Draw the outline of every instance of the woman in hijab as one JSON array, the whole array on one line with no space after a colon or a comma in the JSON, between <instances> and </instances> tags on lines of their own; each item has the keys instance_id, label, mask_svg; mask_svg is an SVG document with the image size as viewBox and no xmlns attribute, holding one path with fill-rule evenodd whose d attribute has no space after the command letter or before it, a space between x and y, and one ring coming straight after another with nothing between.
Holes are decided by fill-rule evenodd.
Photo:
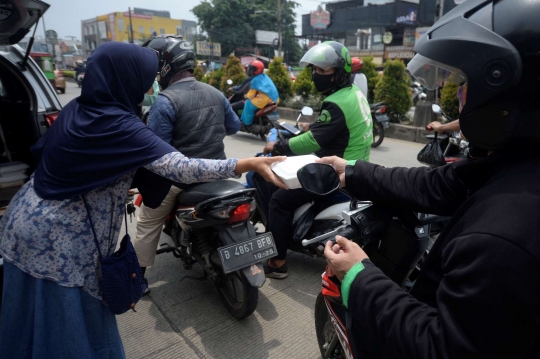
<instances>
[{"instance_id":1,"label":"woman in hijab","mask_svg":"<svg viewBox=\"0 0 540 359\"><path fill-rule=\"evenodd\" d=\"M114 314L101 301L98 253L83 200L87 202L91 219L104 257L114 251L124 215L126 196L137 171L142 168L152 175L141 177L137 184L141 192L164 182L147 183L153 175L163 180L184 183L205 182L234 177L246 171L257 171L270 181L280 183L269 168L270 164L284 158L263 158L216 160L189 159L155 136L135 114L136 108L154 81L158 65L156 54L150 50L131 44L112 42L100 46L89 59L81 96L69 103L62 111L54 124L31 150L39 160L37 170L15 196L0 223L0 252L4 259L4 291L0 333L0 358L125 358Z\"/></svg>"}]
</instances>

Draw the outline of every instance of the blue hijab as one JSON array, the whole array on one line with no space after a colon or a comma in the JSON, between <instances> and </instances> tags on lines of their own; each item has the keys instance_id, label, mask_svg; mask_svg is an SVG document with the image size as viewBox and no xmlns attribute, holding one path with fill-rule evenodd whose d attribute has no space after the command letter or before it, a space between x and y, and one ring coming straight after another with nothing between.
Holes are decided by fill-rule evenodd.
<instances>
[{"instance_id":1,"label":"blue hijab","mask_svg":"<svg viewBox=\"0 0 540 359\"><path fill-rule=\"evenodd\" d=\"M158 60L155 52L133 44L110 42L99 46L88 60L81 96L73 100L65 106L52 126L46 133L31 149L34 156L40 160L35 172L34 189L41 198L49 200L63 200L87 193L145 165L150 163L168 153L176 151L173 147L159 139L136 115L137 104L143 100L144 94L153 84L158 69Z\"/></svg>"}]
</instances>

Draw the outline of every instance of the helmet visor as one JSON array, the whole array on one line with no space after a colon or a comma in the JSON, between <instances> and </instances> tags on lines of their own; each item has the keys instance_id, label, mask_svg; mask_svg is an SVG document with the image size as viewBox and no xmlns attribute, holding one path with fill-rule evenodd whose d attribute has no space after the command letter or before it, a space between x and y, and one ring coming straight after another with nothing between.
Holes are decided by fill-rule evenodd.
<instances>
[{"instance_id":1,"label":"helmet visor","mask_svg":"<svg viewBox=\"0 0 540 359\"><path fill-rule=\"evenodd\" d=\"M467 82L467 76L459 69L428 58L417 53L407 66L407 68L414 77L423 85L428 89L433 90L437 88L441 82L447 81L455 83L460 85Z\"/></svg>"},{"instance_id":2,"label":"helmet visor","mask_svg":"<svg viewBox=\"0 0 540 359\"><path fill-rule=\"evenodd\" d=\"M319 67L326 71L330 68L337 66L339 57L335 49L331 46L324 43L322 43L315 46L308 51L304 55L300 61L300 67L304 68L310 65L314 65Z\"/></svg>"}]
</instances>

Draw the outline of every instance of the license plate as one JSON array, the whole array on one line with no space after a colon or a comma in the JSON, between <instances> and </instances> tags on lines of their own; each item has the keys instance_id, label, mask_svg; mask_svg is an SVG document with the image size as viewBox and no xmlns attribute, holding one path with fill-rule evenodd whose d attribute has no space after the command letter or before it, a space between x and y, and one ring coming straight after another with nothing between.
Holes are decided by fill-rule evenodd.
<instances>
[{"instance_id":1,"label":"license plate","mask_svg":"<svg viewBox=\"0 0 540 359\"><path fill-rule=\"evenodd\" d=\"M229 273L241 269L270 258L277 256L277 250L271 233L269 232L243 242L218 248L219 253L223 267L224 273Z\"/></svg>"},{"instance_id":2,"label":"license plate","mask_svg":"<svg viewBox=\"0 0 540 359\"><path fill-rule=\"evenodd\" d=\"M382 115L377 115L377 121L382 124L384 128L388 128L389 126L388 122L389 122L388 116L384 114L380 114Z\"/></svg>"}]
</instances>

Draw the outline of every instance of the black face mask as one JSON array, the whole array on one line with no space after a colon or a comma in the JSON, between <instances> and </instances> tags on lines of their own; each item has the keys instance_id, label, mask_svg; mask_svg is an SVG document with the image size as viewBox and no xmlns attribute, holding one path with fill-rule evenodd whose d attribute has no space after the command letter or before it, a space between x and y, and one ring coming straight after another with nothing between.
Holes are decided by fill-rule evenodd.
<instances>
[{"instance_id":1,"label":"black face mask","mask_svg":"<svg viewBox=\"0 0 540 359\"><path fill-rule=\"evenodd\" d=\"M335 84L333 80L335 73L324 75L319 74L315 72L312 74L312 78L316 89L318 93L323 93L332 88Z\"/></svg>"}]
</instances>

